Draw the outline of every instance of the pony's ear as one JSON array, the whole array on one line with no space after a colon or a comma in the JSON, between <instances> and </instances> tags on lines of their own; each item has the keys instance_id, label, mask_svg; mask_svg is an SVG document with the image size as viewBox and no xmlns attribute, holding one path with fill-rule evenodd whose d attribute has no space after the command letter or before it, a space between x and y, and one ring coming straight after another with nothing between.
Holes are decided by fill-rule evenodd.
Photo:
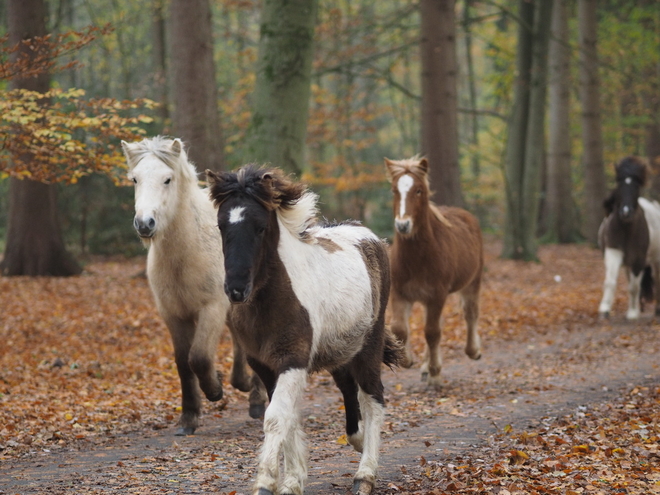
<instances>
[{"instance_id":1,"label":"pony's ear","mask_svg":"<svg viewBox=\"0 0 660 495\"><path fill-rule=\"evenodd\" d=\"M426 174L428 173L428 166L429 168L428 162L426 157L424 157L420 159L418 166L423 173Z\"/></svg>"},{"instance_id":2,"label":"pony's ear","mask_svg":"<svg viewBox=\"0 0 660 495\"><path fill-rule=\"evenodd\" d=\"M134 148L134 144L121 140L121 144L124 155L128 164L129 168L133 168L132 167L134 163L135 152Z\"/></svg>"},{"instance_id":3,"label":"pony's ear","mask_svg":"<svg viewBox=\"0 0 660 495\"><path fill-rule=\"evenodd\" d=\"M210 184L219 184L223 182L222 177L217 173L209 169L208 168L205 172L207 178L207 182Z\"/></svg>"},{"instance_id":4,"label":"pony's ear","mask_svg":"<svg viewBox=\"0 0 660 495\"><path fill-rule=\"evenodd\" d=\"M387 181L391 183L393 180L392 168L394 167L394 163L389 159L385 157L385 159L384 157L386 177Z\"/></svg>"},{"instance_id":5,"label":"pony's ear","mask_svg":"<svg viewBox=\"0 0 660 495\"><path fill-rule=\"evenodd\" d=\"M181 153L182 148L183 150L183 145L182 141L178 138L174 138L171 148L172 152L178 157Z\"/></svg>"}]
</instances>

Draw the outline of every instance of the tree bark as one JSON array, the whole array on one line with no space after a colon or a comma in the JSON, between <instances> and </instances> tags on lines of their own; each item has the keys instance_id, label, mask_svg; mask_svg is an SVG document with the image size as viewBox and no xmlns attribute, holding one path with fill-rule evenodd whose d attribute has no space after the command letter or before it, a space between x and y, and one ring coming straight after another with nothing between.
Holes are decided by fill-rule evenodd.
<instances>
[{"instance_id":1,"label":"tree bark","mask_svg":"<svg viewBox=\"0 0 660 495\"><path fill-rule=\"evenodd\" d=\"M545 150L545 130L548 60L548 51L550 35L550 23L553 7L553 1L547 0L536 0L534 10L534 38L532 52L532 67L528 127L526 135L524 170L522 185L522 208L520 212L522 228L521 242L522 250L522 258L526 260L537 260L537 242L536 237L540 199L541 179Z\"/></svg>"},{"instance_id":2,"label":"tree bark","mask_svg":"<svg viewBox=\"0 0 660 495\"><path fill-rule=\"evenodd\" d=\"M504 231L504 241L502 257L507 258L522 258L523 250L521 241L523 228L520 213L522 205L522 188L524 169L526 134L528 127L532 62L533 29L534 17L534 4L525 0L519 0L519 6L518 45L516 55L516 77L514 83L514 102L509 122L504 164L505 174L506 211Z\"/></svg>"},{"instance_id":3,"label":"tree bark","mask_svg":"<svg viewBox=\"0 0 660 495\"><path fill-rule=\"evenodd\" d=\"M153 18L152 25L153 53L153 59L154 71L153 78L157 97L157 101L160 105L156 110L156 114L160 120L159 125L161 129L165 125L165 121L169 118L167 74L166 33L166 22L165 15L164 0L154 0L152 14Z\"/></svg>"},{"instance_id":4,"label":"tree bark","mask_svg":"<svg viewBox=\"0 0 660 495\"><path fill-rule=\"evenodd\" d=\"M220 170L224 168L223 141L220 125L214 62L213 57L212 17L209 0L171 0L169 14L170 74L171 72L174 134L186 142L190 158L201 172L206 169Z\"/></svg>"},{"instance_id":5,"label":"tree bark","mask_svg":"<svg viewBox=\"0 0 660 495\"><path fill-rule=\"evenodd\" d=\"M584 232L588 241L593 244L597 244L598 230L604 214L602 202L607 193L603 159L603 147L602 128L600 112L600 83L598 71L597 40L597 19L596 14L597 0L578 0L579 42L579 71L580 79L579 92L582 105L582 134L584 150L583 162L584 166L584 185L585 211Z\"/></svg>"},{"instance_id":6,"label":"tree bark","mask_svg":"<svg viewBox=\"0 0 660 495\"><path fill-rule=\"evenodd\" d=\"M422 154L426 156L430 164L429 176L432 188L435 192L432 199L439 204L463 206L464 202L460 181L460 170L458 153L457 84L456 30L455 19L455 0L420 0L421 26L421 77L422 89L421 112L421 134Z\"/></svg>"},{"instance_id":7,"label":"tree bark","mask_svg":"<svg viewBox=\"0 0 660 495\"><path fill-rule=\"evenodd\" d=\"M570 108L570 64L571 52L569 44L568 13L565 0L554 0L555 3L552 16L552 33L554 38L550 40L549 57L549 145L547 161L547 181L545 221L547 238L553 241L564 243L576 242L579 238L576 209L572 194L573 189L571 173Z\"/></svg>"},{"instance_id":8,"label":"tree bark","mask_svg":"<svg viewBox=\"0 0 660 495\"><path fill-rule=\"evenodd\" d=\"M79 274L82 270L65 248L61 233L56 200L56 186L29 180L22 180L11 178L9 185L9 205L7 239L4 256L0 266L0 271L3 275L56 276L65 276ZM9 42L12 46L23 40L46 35L47 6L43 0L8 0L7 11L9 34ZM10 80L10 89L24 89L45 93L49 88L50 77L48 73L42 73L35 77ZM24 47L17 53L12 54L10 61L15 61L19 53L35 55L28 47ZM22 156L22 160L29 160L30 156Z\"/></svg>"},{"instance_id":9,"label":"tree bark","mask_svg":"<svg viewBox=\"0 0 660 495\"><path fill-rule=\"evenodd\" d=\"M471 14L471 4L473 0L464 0L464 10L463 21L465 41L466 56L467 78L471 114L468 117L470 125L470 133L472 149L471 164L472 175L477 179L480 174L479 137L479 116L477 112L477 100L476 79L474 71L474 65L472 53Z\"/></svg>"},{"instance_id":10,"label":"tree bark","mask_svg":"<svg viewBox=\"0 0 660 495\"><path fill-rule=\"evenodd\" d=\"M261 29L252 117L248 134L248 145L250 159L258 163L269 163L299 175L306 169L305 146L311 89L311 73L313 57L313 44L318 0L264 0L262 8Z\"/></svg>"}]
</instances>

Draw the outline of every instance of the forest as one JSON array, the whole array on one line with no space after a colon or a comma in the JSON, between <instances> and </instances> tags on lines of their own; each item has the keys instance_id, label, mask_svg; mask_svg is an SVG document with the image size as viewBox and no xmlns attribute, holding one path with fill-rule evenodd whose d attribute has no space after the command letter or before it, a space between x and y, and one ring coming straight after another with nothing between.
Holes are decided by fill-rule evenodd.
<instances>
[{"instance_id":1,"label":"forest","mask_svg":"<svg viewBox=\"0 0 660 495\"><path fill-rule=\"evenodd\" d=\"M161 134L184 138L198 168L232 169L248 162L271 163L297 175L322 195L322 214L330 219L358 219L385 237L392 234L389 190L382 161L424 154L433 162L431 181L437 203L464 205L478 216L484 231L508 239L502 255L534 260L537 242L595 242L595 231L603 214L600 204L612 182L614 163L628 155L646 156L653 167L660 151L658 127L658 7L654 1L559 2L553 13L554 29L543 38L523 1L411 2L407 1L307 2L314 9L306 23L314 31L307 54L300 51L300 42L274 48L282 72L307 58L309 62L277 97L267 101L259 75L260 35L267 15L277 22L279 3L244 0L202 2L194 13L189 5L180 26L171 16L178 3L62 0L48 2L43 34L49 36L51 58L40 74L51 95L50 129L34 114L34 101L7 90L20 87L16 74L19 67L9 37L4 37L4 86L3 138L0 208L1 245L11 247L8 225L11 181L22 177L48 181L56 204L52 213L61 225L44 229L76 257L92 254L137 254L142 251L131 228L132 192L126 185L123 159L117 147L118 139ZM516 144L526 132L515 113L537 88L546 103L529 110L539 122L534 153L515 152ZM278 145L261 145L279 132L272 126L257 126L265 109L298 129L289 136L277 136ZM547 63L540 79L530 82L520 64L531 64L534 53L522 49L536 43ZM16 159L26 139L32 139L35 152L32 165ZM428 59L425 49L446 43L447 60ZM199 50L200 45L209 49L191 62L185 50ZM521 231L521 217L533 216ZM5 22L9 15L5 4L0 14ZM652 181L649 193L655 198L657 186ZM550 28L549 17L539 25ZM274 21L272 29L286 29Z\"/></svg>"},{"instance_id":2,"label":"forest","mask_svg":"<svg viewBox=\"0 0 660 495\"><path fill-rule=\"evenodd\" d=\"M196 166L189 182L198 187L219 183L246 163L273 165L318 195L319 216L331 225L355 219L382 239L392 258L397 233L392 163L407 159L427 166L432 200L441 207L463 207L478 219L483 239L481 291L470 307L452 293L437 319L441 373L428 380L428 306L408 305L410 367L381 368L385 403L376 483L357 479L356 469L362 458L348 429L350 412L331 371L311 374L299 397L299 419L307 438L309 475L303 492L309 495L346 494L350 489L359 494L628 495L660 493L659 303L635 292L598 247L599 228L621 184L633 185L646 198L660 200L660 2L652 0L10 0L0 3L0 336L0 493L187 493L275 493L254 487L266 425L252 414L252 395L235 384L236 342L221 322L215 348L205 347L208 368L181 352L187 323L198 332L201 317L173 318L159 299L155 275L169 266L148 267L154 239L143 236L136 212L136 142L157 136ZM465 328L468 311L478 323L478 352L467 352ZM638 176L616 177L615 165L628 157L644 171ZM190 286L213 279L216 267L208 265ZM386 330L396 318L391 301L381 314ZM464 256L482 246L468 242L455 252ZM213 377L203 385L193 364ZM210 381L224 389L220 394L206 393ZM228 222L242 223L241 209ZM328 253L338 247L326 238Z\"/></svg>"}]
</instances>

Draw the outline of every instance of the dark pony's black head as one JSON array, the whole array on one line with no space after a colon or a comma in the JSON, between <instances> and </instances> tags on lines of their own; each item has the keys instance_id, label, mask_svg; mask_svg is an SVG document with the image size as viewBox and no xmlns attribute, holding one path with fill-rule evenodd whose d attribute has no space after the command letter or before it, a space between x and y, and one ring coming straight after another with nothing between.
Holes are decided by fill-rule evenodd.
<instances>
[{"instance_id":1,"label":"dark pony's black head","mask_svg":"<svg viewBox=\"0 0 660 495\"><path fill-rule=\"evenodd\" d=\"M638 207L638 201L641 190L646 183L648 174L648 167L642 158L631 156L623 159L615 166L617 186L612 192L608 198L604 201L604 205L607 215L615 211L620 219L625 222L631 221Z\"/></svg>"},{"instance_id":2,"label":"dark pony's black head","mask_svg":"<svg viewBox=\"0 0 660 495\"><path fill-rule=\"evenodd\" d=\"M236 173L206 171L210 187L210 196L218 210L217 214L218 224L222 237L226 275L225 282L225 292L232 303L246 302L254 290L259 288L264 279L264 273L260 273L271 250L276 250L279 237L279 230L277 224L276 210L289 208L297 202L306 190L304 184L292 182L279 168L262 168L251 164L243 167Z\"/></svg>"}]
</instances>

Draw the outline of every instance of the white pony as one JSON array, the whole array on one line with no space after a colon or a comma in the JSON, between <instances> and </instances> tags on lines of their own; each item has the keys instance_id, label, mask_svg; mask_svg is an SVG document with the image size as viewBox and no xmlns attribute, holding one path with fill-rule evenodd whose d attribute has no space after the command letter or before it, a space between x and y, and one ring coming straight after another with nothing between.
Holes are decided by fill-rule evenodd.
<instances>
[{"instance_id":1,"label":"white pony","mask_svg":"<svg viewBox=\"0 0 660 495\"><path fill-rule=\"evenodd\" d=\"M176 435L192 435L199 424L201 409L200 387L209 401L218 401L223 397L222 383L213 363L219 339L224 329L229 302L223 288L225 277L221 238L217 228L216 213L206 191L199 188L196 170L188 160L182 141L156 137L135 143L121 142L128 165L128 176L135 184L135 209L134 226L148 250L147 263L147 275L158 309L168 328L172 338L176 363L182 390L182 413ZM231 382L234 387L244 391L249 389L249 379L245 371L245 354L234 344L234 365Z\"/></svg>"}]
</instances>

